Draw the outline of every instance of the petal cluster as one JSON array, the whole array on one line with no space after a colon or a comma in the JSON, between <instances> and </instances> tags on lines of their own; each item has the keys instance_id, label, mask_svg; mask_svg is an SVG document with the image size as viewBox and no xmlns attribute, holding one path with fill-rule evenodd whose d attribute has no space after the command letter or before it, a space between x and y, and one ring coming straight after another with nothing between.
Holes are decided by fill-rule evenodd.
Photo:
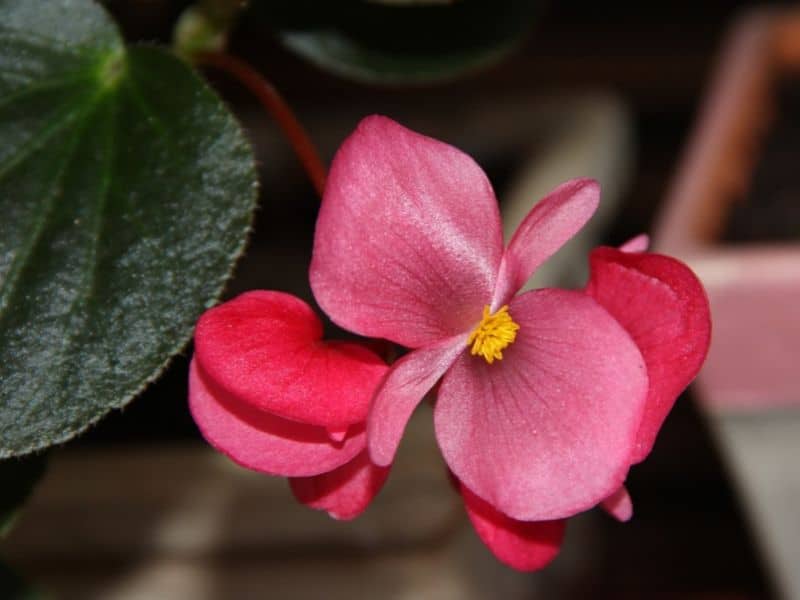
<instances>
[{"instance_id":1,"label":"petal cluster","mask_svg":"<svg viewBox=\"0 0 800 600\"><path fill-rule=\"evenodd\" d=\"M374 466L366 454L365 420L374 389L388 368L374 352L359 344L322 341L322 324L309 306L296 297L280 292L253 290L206 312L198 322L195 334L195 353L190 367L189 400L191 413L201 432L212 445L244 467L270 474L290 477L294 494L303 502L341 519L353 518L365 508L389 473L387 468Z\"/></svg>"},{"instance_id":2,"label":"petal cluster","mask_svg":"<svg viewBox=\"0 0 800 600\"><path fill-rule=\"evenodd\" d=\"M299 501L345 519L361 512L384 482L408 420L419 402L435 388L434 422L437 441L478 535L500 560L519 570L537 570L556 557L569 517L599 504L621 521L630 518L633 505L623 485L630 466L646 458L673 403L702 366L710 336L709 306L701 285L686 266L671 258L646 252L647 240L639 237L620 249L598 248L590 255L591 277L584 290L543 289L518 293L534 271L582 227L598 206L600 191L596 181L577 178L559 186L534 206L505 248L497 202L485 174L471 158L451 146L406 129L386 117L365 118L334 157L316 227L309 281L318 304L336 324L361 336L386 339L410 350L390 367L363 345L322 341L320 321L303 301L279 292L251 292L207 312L198 323L190 381L190 404L195 419L208 441L243 466L289 478Z\"/></svg>"},{"instance_id":3,"label":"petal cluster","mask_svg":"<svg viewBox=\"0 0 800 600\"><path fill-rule=\"evenodd\" d=\"M620 518L626 518L623 483L631 465L645 457L673 401L698 371L707 350L710 327L707 301L701 285L687 267L670 258L641 252L647 243L639 239L623 250L599 249L592 254L592 278L584 291L545 289L517 294L536 269L583 226L598 206L600 190L595 180L575 179L559 186L534 206L504 249L497 201L484 173L471 158L450 146L411 131L385 117L367 117L341 147L334 159L317 225L310 279L317 302L336 323L361 335L389 339L412 350L393 366L376 391L367 424L368 448L377 465L391 465L407 421L417 404L438 383L434 416L438 444L467 501L469 514L483 540L505 561L520 568L526 561L509 558L510 548L529 549L537 531L561 531L563 519L604 502ZM513 337L484 355L470 351L487 317L505 311L516 326Z\"/></svg>"}]
</instances>

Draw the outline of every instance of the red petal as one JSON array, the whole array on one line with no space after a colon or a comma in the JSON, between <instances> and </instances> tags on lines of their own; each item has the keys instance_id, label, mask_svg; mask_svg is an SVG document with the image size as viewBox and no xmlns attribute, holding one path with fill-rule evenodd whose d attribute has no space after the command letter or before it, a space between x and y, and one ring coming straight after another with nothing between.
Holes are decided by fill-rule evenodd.
<instances>
[{"instance_id":1,"label":"red petal","mask_svg":"<svg viewBox=\"0 0 800 600\"><path fill-rule=\"evenodd\" d=\"M316 228L310 280L316 300L333 321L347 329L371 337L385 338L413 349L466 331L479 320L483 306L489 303L499 267L503 243L497 202L485 174L472 159L454 147L411 131L384 117L375 116L364 119L337 152L332 164Z\"/></svg>"},{"instance_id":2,"label":"red petal","mask_svg":"<svg viewBox=\"0 0 800 600\"><path fill-rule=\"evenodd\" d=\"M370 462L367 451L362 451L358 456L346 464L330 472L311 477L290 478L290 485L293 493L298 501L312 508L325 511L334 519L350 520L362 513L382 487L389 474L389 467L379 467Z\"/></svg>"},{"instance_id":3,"label":"red petal","mask_svg":"<svg viewBox=\"0 0 800 600\"><path fill-rule=\"evenodd\" d=\"M633 514L633 508L632 501L625 487L621 486L617 491L607 498L601 503L601 507L612 516L622 522L626 522L632 518Z\"/></svg>"},{"instance_id":4,"label":"red petal","mask_svg":"<svg viewBox=\"0 0 800 600\"><path fill-rule=\"evenodd\" d=\"M213 389L200 369L196 360L192 360L189 377L189 404L192 416L207 442L242 466L258 471L281 476L310 476L332 470L351 460L365 448L366 438L363 427L353 429L349 436L340 444L333 443L324 428L289 421L240 403L219 390Z\"/></svg>"},{"instance_id":5,"label":"red petal","mask_svg":"<svg viewBox=\"0 0 800 600\"><path fill-rule=\"evenodd\" d=\"M649 393L632 463L640 462L649 454L659 430L678 396L695 377L705 359L710 340L711 323L708 301L701 283L686 265L670 257L649 253L631 253L604 247L595 249L590 256L591 276L586 291L611 313L634 339L644 357L649 379Z\"/></svg>"},{"instance_id":6,"label":"red petal","mask_svg":"<svg viewBox=\"0 0 800 600\"><path fill-rule=\"evenodd\" d=\"M237 401L278 416L304 423L324 426L334 431L346 429L348 425L364 421L375 389L389 368L378 356L358 343L321 342L322 328L319 319L303 301L288 294L271 291L251 291L204 313L197 325L195 336L195 358L207 379Z\"/></svg>"},{"instance_id":7,"label":"red petal","mask_svg":"<svg viewBox=\"0 0 800 600\"><path fill-rule=\"evenodd\" d=\"M536 571L546 566L558 555L566 527L566 520L540 521L521 521L515 520L499 512L462 485L460 490L464 499L468 515L478 535L483 542L502 563L521 571Z\"/></svg>"},{"instance_id":8,"label":"red petal","mask_svg":"<svg viewBox=\"0 0 800 600\"><path fill-rule=\"evenodd\" d=\"M493 311L508 303L515 294L527 281L538 267L576 233L580 230L596 210L600 195L599 183L590 179L575 179L560 185L534 206L519 226L504 254L492 303Z\"/></svg>"},{"instance_id":9,"label":"red petal","mask_svg":"<svg viewBox=\"0 0 800 600\"><path fill-rule=\"evenodd\" d=\"M414 410L425 395L454 361L458 355L466 349L466 334L445 340L432 346L412 351L394 364L375 395L367 423L369 448L372 459L375 463L384 466L392 462L406 425Z\"/></svg>"},{"instance_id":10,"label":"red petal","mask_svg":"<svg viewBox=\"0 0 800 600\"><path fill-rule=\"evenodd\" d=\"M580 292L548 289L524 293L513 300L508 311L520 327L515 341L503 351L504 358L489 365L482 357L462 354L442 380L434 413L437 438L447 464L467 487L511 518L526 521L551 520L570 516L592 507L614 492L624 482L648 390L644 362L632 339L608 313L590 297Z\"/></svg>"}]
</instances>

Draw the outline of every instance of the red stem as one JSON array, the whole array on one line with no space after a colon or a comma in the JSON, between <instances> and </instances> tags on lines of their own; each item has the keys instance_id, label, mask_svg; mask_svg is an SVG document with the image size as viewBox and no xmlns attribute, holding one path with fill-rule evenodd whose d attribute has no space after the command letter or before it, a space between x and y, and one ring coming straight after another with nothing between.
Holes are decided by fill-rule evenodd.
<instances>
[{"instance_id":1,"label":"red stem","mask_svg":"<svg viewBox=\"0 0 800 600\"><path fill-rule=\"evenodd\" d=\"M323 194L327 171L312 141L286 102L272 85L259 73L244 61L225 53L200 53L193 58L197 64L217 68L229 74L252 92L278 124L292 147L317 192L321 198Z\"/></svg>"}]
</instances>

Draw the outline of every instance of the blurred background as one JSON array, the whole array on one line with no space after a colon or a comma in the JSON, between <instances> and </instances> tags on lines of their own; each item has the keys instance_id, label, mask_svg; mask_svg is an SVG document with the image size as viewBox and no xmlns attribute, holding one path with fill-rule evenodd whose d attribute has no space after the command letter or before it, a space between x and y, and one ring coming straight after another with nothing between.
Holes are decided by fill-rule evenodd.
<instances>
[{"instance_id":1,"label":"blurred background","mask_svg":"<svg viewBox=\"0 0 800 600\"><path fill-rule=\"evenodd\" d=\"M785 572L799 554L788 556L759 516L770 506L752 490L763 485L750 472L789 452L759 420L767 408L746 412L709 408L701 392L690 390L675 406L648 461L633 468L628 481L636 515L624 525L597 511L572 519L561 555L542 573L521 575L499 565L473 534L437 455L428 406L420 409L386 489L365 515L353 523L338 523L295 504L285 482L240 470L212 451L200 437L185 407L189 347L139 399L54 455L48 472L3 548L9 563L58 597L169 598L666 598L729 599L791 597L800 590ZM581 2L463 2L464 20L454 27L443 4L425 25L423 14L395 19L357 2L261 3L233 29L228 50L262 71L295 110L327 161L361 117L377 112L466 150L484 167L494 185L510 230L541 194L571 176L597 176L604 188L602 216L540 275L539 284L580 285L585 273L585 249L598 244L619 244L637 234L669 226L667 199L677 198L676 181L728 33L738 18L767 6L736 1L617 3ZM225 297L253 288L288 290L312 302L306 276L319 198L274 123L250 95L223 74L210 70L204 73L242 121L258 157L262 192L255 230ZM714 212L712 234L698 234L698 243L796 242L799 225L796 172L800 93L797 80L780 76L751 147L751 173L737 188L734 209ZM187 2L162 0L106 1L129 41L166 42ZM798 495L782 490L780 522L796 532L800 483L779 475ZM777 420L787 423L795 413L783 403ZM759 423L759 435L751 436L750 417ZM763 462L743 464L743 453Z\"/></svg>"}]
</instances>

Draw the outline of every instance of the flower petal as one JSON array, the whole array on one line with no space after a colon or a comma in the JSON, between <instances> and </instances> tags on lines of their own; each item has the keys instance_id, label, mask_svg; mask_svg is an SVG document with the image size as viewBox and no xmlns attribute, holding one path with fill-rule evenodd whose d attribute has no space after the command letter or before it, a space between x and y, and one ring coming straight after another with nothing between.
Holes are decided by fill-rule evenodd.
<instances>
[{"instance_id":1,"label":"flower petal","mask_svg":"<svg viewBox=\"0 0 800 600\"><path fill-rule=\"evenodd\" d=\"M415 350L406 355L394 364L375 395L367 422L367 434L369 451L372 459L377 465L386 466L392 462L404 430L408 421L417 405L456 359L466 348L467 333L425 348Z\"/></svg>"},{"instance_id":2,"label":"flower petal","mask_svg":"<svg viewBox=\"0 0 800 600\"><path fill-rule=\"evenodd\" d=\"M659 430L678 396L695 377L705 359L710 341L711 326L709 304L701 283L688 267L671 257L650 253L630 253L606 247L595 249L590 256L591 274L586 292L596 299L627 330L638 346L644 358L647 369L650 389L632 463L640 462L649 454Z\"/></svg>"},{"instance_id":3,"label":"flower petal","mask_svg":"<svg viewBox=\"0 0 800 600\"><path fill-rule=\"evenodd\" d=\"M465 354L458 358L441 382L434 414L437 439L449 467L466 486L507 516L524 521L551 520L570 516L597 504L623 484L647 394L647 377L642 357L630 336L601 306L584 293L544 288L514 298L508 311L520 327L515 341L503 351L504 358L490 365L482 358Z\"/></svg>"},{"instance_id":4,"label":"flower petal","mask_svg":"<svg viewBox=\"0 0 800 600\"><path fill-rule=\"evenodd\" d=\"M521 521L515 520L499 512L462 485L460 490L465 502L467 513L477 534L483 542L502 563L521 571L536 571L546 566L558 555L566 527L566 520L540 521Z\"/></svg>"},{"instance_id":5,"label":"flower petal","mask_svg":"<svg viewBox=\"0 0 800 600\"><path fill-rule=\"evenodd\" d=\"M193 358L190 368L189 379L189 407L196 424L207 441L218 450L246 468L274 475L291 476L310 476L333 470L351 460L365 448L366 438L363 427L353 429L342 443L333 443L323 427L302 424L280 418L239 403L210 384Z\"/></svg>"},{"instance_id":6,"label":"flower petal","mask_svg":"<svg viewBox=\"0 0 800 600\"><path fill-rule=\"evenodd\" d=\"M333 518L343 520L353 519L364 511L383 485L389 474L389 467L379 467L370 462L367 451L362 451L359 455L346 464L330 472L311 477L289 478L291 490L298 501L312 508L325 511Z\"/></svg>"},{"instance_id":7,"label":"flower petal","mask_svg":"<svg viewBox=\"0 0 800 600\"><path fill-rule=\"evenodd\" d=\"M504 253L492 302L492 312L509 302L516 293L527 281L538 267L579 231L594 213L599 202L600 188L598 183L591 179L573 179L557 187L534 206L519 226Z\"/></svg>"},{"instance_id":8,"label":"flower petal","mask_svg":"<svg viewBox=\"0 0 800 600\"><path fill-rule=\"evenodd\" d=\"M643 233L636 236L627 241L619 247L620 251L628 253L637 253L646 252L650 244L650 239L648 235Z\"/></svg>"},{"instance_id":9,"label":"flower petal","mask_svg":"<svg viewBox=\"0 0 800 600\"><path fill-rule=\"evenodd\" d=\"M375 389L389 368L376 354L359 344L321 341L322 325L312 309L300 299L285 293L270 291L251 291L204 313L198 323L195 335L195 357L205 376L224 392L257 409L303 423L324 426L333 431L346 429L348 425L364 421Z\"/></svg>"},{"instance_id":10,"label":"flower petal","mask_svg":"<svg viewBox=\"0 0 800 600\"><path fill-rule=\"evenodd\" d=\"M622 485L619 489L606 499L602 501L601 506L606 512L621 522L627 522L633 517L633 507L631 498L626 488Z\"/></svg>"},{"instance_id":11,"label":"flower petal","mask_svg":"<svg viewBox=\"0 0 800 600\"><path fill-rule=\"evenodd\" d=\"M359 334L387 339L414 349L463 332L480 319L481 310L490 300L502 254L502 236L498 207L490 184L477 163L456 148L406 129L388 118L376 116L365 118L337 152L332 164L316 228L310 279L315 298L335 323Z\"/></svg>"}]
</instances>

